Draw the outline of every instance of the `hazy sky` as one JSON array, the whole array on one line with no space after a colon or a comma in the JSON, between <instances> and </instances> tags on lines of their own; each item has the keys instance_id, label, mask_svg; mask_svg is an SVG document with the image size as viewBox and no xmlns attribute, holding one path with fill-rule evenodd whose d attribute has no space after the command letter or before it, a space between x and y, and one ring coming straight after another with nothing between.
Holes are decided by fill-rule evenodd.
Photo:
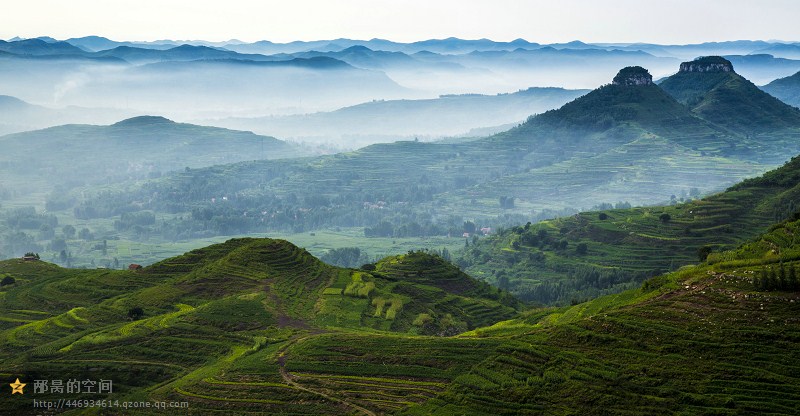
<instances>
[{"instance_id":1,"label":"hazy sky","mask_svg":"<svg viewBox=\"0 0 800 416\"><path fill-rule=\"evenodd\" d=\"M405 42L432 38L457 37L475 39L511 40L521 38L540 43L562 42L578 39L591 42L625 42L692 43L707 41L746 39L799 40L800 0L663 0L658 2L638 0L552 0L548 1L500 0L288 0L281 1L213 0L26 0L5 2L0 20L0 38L50 36L60 39L90 35L101 35L117 40L194 39L217 41L235 38L246 41L265 40L279 41L329 39L341 37L365 39L376 37Z\"/></svg>"}]
</instances>

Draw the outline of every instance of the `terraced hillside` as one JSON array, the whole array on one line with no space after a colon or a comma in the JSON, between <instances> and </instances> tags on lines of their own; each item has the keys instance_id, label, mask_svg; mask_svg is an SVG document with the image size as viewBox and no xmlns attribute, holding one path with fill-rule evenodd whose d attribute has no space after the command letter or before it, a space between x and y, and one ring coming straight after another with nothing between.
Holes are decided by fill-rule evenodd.
<instances>
[{"instance_id":1,"label":"terraced hillside","mask_svg":"<svg viewBox=\"0 0 800 416\"><path fill-rule=\"evenodd\" d=\"M0 263L0 272L16 281L1 288L0 311L5 326L0 359L5 380L67 379L113 379L113 395L79 395L80 399L144 400L187 403L187 408L170 410L171 414L403 414L407 415L632 414L794 414L799 401L798 350L800 294L797 277L800 249L796 242L800 219L773 226L769 233L737 250L713 255L706 264L650 279L640 288L570 307L532 310L516 316L510 298L496 302L497 292L465 277L437 258L420 252L389 258L357 271L324 266L299 248L280 241L240 239L194 251L135 272L65 270L40 262L7 261ZM492 303L509 314L482 315L500 322L453 336L423 336L391 325L375 330L375 319L403 321L403 316L421 305L452 322L469 315L457 315ZM39 414L31 399L71 399L70 395L32 393L29 386L25 396L14 395L0 403L3 413ZM138 409L123 412L136 415L163 414L164 410ZM124 312L133 305L141 305L143 314L132 318ZM98 414L120 414L118 409L96 409ZM86 409L70 408L64 414L86 414ZM431 301L405 288L433 294ZM340 308L335 315L326 314L333 304ZM404 299L398 311L394 299ZM414 320L428 321L421 313Z\"/></svg>"},{"instance_id":2,"label":"terraced hillside","mask_svg":"<svg viewBox=\"0 0 800 416\"><path fill-rule=\"evenodd\" d=\"M782 167L757 178L745 181L721 193L687 203L674 201L674 205L586 212L537 224L514 227L470 247L458 261L471 274L495 283L528 301L561 304L637 286L645 279L698 261L710 253L732 248L764 231L773 223L789 217L800 207L800 158L794 158Z\"/></svg>"},{"instance_id":3,"label":"terraced hillside","mask_svg":"<svg viewBox=\"0 0 800 416\"><path fill-rule=\"evenodd\" d=\"M504 345L452 383L444 394L419 406L406 409L402 414L735 414L795 414L798 404L800 352L794 346L799 337L800 287L797 282L798 248L795 239L800 223L796 220L773 227L767 234L741 248L716 257L708 263L649 280L641 288L550 312L531 313L527 318L508 321L462 335L460 339L487 340L504 339ZM774 283L767 287L761 284L762 275Z\"/></svg>"},{"instance_id":4,"label":"terraced hillside","mask_svg":"<svg viewBox=\"0 0 800 416\"><path fill-rule=\"evenodd\" d=\"M154 388L152 397L197 401L192 407L221 410L237 404L262 410L271 403L270 411L290 408L301 401L310 413L337 413L336 401L292 385L290 377L282 378L276 358L279 351L311 334L354 332L450 335L515 316L520 305L514 298L467 276L436 256L415 252L385 260L405 271L399 275L382 262L368 270L339 269L322 263L302 249L280 240L235 239L157 263L138 271L68 270L40 261L8 260L0 263L0 273L15 282L1 286L0 303L3 375L13 373L29 378L74 376L82 379L115 379L116 392L127 397L141 397L145 388ZM232 380L224 375L234 362L247 372L268 366L274 373ZM32 411L29 403L4 401L3 411ZM272 357L271 364L258 362L259 358Z\"/></svg>"}]
</instances>

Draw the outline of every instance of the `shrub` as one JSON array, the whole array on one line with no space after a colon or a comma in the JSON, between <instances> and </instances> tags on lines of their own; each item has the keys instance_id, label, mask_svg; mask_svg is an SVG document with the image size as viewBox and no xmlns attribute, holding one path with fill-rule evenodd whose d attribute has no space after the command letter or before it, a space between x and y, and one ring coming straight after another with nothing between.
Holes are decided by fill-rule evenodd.
<instances>
[{"instance_id":1,"label":"shrub","mask_svg":"<svg viewBox=\"0 0 800 416\"><path fill-rule=\"evenodd\" d=\"M420 313L415 319L411 325L421 327L433 321L433 319L430 314L424 313Z\"/></svg>"},{"instance_id":2,"label":"shrub","mask_svg":"<svg viewBox=\"0 0 800 416\"><path fill-rule=\"evenodd\" d=\"M704 246L699 248L697 252L699 261L702 262L706 261L713 250L712 247L708 246Z\"/></svg>"},{"instance_id":3,"label":"shrub","mask_svg":"<svg viewBox=\"0 0 800 416\"><path fill-rule=\"evenodd\" d=\"M137 320L142 318L144 316L144 312L142 308L140 307L135 307L130 309L129 308L128 315L129 319L133 320Z\"/></svg>"},{"instance_id":4,"label":"shrub","mask_svg":"<svg viewBox=\"0 0 800 416\"><path fill-rule=\"evenodd\" d=\"M395 298L391 300L391 306L387 309L386 314L386 320L394 320L397 314L402 310L403 304L402 299Z\"/></svg>"},{"instance_id":5,"label":"shrub","mask_svg":"<svg viewBox=\"0 0 800 416\"><path fill-rule=\"evenodd\" d=\"M380 317L383 313L383 309L385 305L386 301L386 300L382 298L374 298L371 305L376 307L376 310L373 316L376 317Z\"/></svg>"}]
</instances>

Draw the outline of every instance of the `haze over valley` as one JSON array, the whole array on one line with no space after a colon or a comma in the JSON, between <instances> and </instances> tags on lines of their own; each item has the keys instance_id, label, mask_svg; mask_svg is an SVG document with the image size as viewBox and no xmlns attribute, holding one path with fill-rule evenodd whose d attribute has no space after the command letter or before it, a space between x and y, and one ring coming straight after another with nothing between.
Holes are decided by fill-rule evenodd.
<instances>
[{"instance_id":1,"label":"haze over valley","mask_svg":"<svg viewBox=\"0 0 800 416\"><path fill-rule=\"evenodd\" d=\"M0 397L0 414L253 414L342 415L795 414L798 407L800 260L800 41L784 38L796 5L780 0L763 9L736 2L717 8L682 0L643 11L624 0L601 4L567 0L560 4L505 2L367 4L307 2L276 6L199 1L190 8L146 0L112 14L108 4L77 0L70 11L57 4L34 20L29 4L10 6L15 19L0 28L0 134Z\"/></svg>"}]
</instances>

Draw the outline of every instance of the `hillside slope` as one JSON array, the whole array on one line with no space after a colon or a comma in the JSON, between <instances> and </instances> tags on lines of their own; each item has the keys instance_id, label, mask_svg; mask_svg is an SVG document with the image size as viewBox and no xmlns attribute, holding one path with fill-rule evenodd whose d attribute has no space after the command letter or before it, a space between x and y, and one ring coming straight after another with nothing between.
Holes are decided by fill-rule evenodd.
<instances>
[{"instance_id":1,"label":"hillside slope","mask_svg":"<svg viewBox=\"0 0 800 416\"><path fill-rule=\"evenodd\" d=\"M305 231L328 226L351 226L376 227L386 220L393 231L403 229L429 230L417 235L442 234L446 223L459 216L487 223L509 214L529 215L533 211L589 208L603 202L626 200L634 204L653 204L669 199L670 195L699 186L706 192L717 190L783 162L786 152L797 146L780 140L759 147L744 135L729 132L698 117L651 82L650 74L640 67L628 74L623 71L619 83L604 86L557 109L532 118L518 127L485 139L453 144L402 142L369 146L358 151L308 160L244 163L178 173L162 179L131 187L115 195L104 194L86 201L84 205L107 205L109 215L140 210L195 212L204 209L231 227L188 219L178 226L196 233L219 232L208 227L224 228L234 232L281 230ZM211 202L225 195L231 202L224 206ZM497 202L511 197L517 204L503 205ZM626 84L626 76L644 81ZM363 208L382 203L380 211ZM263 214L244 216L244 211ZM707 179L699 183L694 179L702 176Z\"/></svg>"},{"instance_id":2,"label":"hillside slope","mask_svg":"<svg viewBox=\"0 0 800 416\"><path fill-rule=\"evenodd\" d=\"M162 117L142 116L124 120L109 126L77 125L66 125L0 137L0 167L8 178L14 178L20 183L34 184L40 181L48 187L75 183L106 183L133 178L137 179L157 176L168 171L262 158L267 159L300 156L301 150L285 142L269 137L246 132L172 122Z\"/></svg>"},{"instance_id":3,"label":"hillside slope","mask_svg":"<svg viewBox=\"0 0 800 416\"><path fill-rule=\"evenodd\" d=\"M213 124L225 127L250 130L283 137L300 138L304 141L317 142L321 141L332 142L337 138L346 140L349 146L365 145L402 139L417 136L423 139L464 134L474 128L491 127L512 123L518 123L531 115L555 108L587 92L587 90L567 90L559 88L531 88L508 94L487 95L473 94L441 96L433 99L407 100L378 100L327 112L277 117L233 118L214 120Z\"/></svg>"},{"instance_id":4,"label":"hillside slope","mask_svg":"<svg viewBox=\"0 0 800 416\"><path fill-rule=\"evenodd\" d=\"M690 62L683 62L678 73L663 80L659 86L679 101L689 106L692 111L704 119L731 130L745 134L755 134L780 131L784 129L797 130L800 125L800 110L793 108L761 90L752 83L736 73L731 62L721 57L703 57ZM769 142L771 137L758 137L757 143Z\"/></svg>"},{"instance_id":5,"label":"hillside slope","mask_svg":"<svg viewBox=\"0 0 800 416\"><path fill-rule=\"evenodd\" d=\"M800 72L784 78L777 79L762 87L763 90L784 102L795 107L800 107Z\"/></svg>"},{"instance_id":6,"label":"hillside slope","mask_svg":"<svg viewBox=\"0 0 800 416\"><path fill-rule=\"evenodd\" d=\"M90 395L96 399L188 402L192 413L310 414L458 414L481 415L630 413L663 414L793 414L800 399L795 392L800 380L797 375L800 298L797 280L800 251L793 238L800 229L800 220L774 226L769 233L737 250L713 256L708 263L649 280L640 288L567 308L533 310L515 318L513 310L485 318L501 322L452 337L413 335L435 319L418 314L410 332L393 333L370 328L376 320L403 322L402 315L423 304L460 332L458 312L481 316L480 308L505 309L491 297L498 295L432 256L417 252L384 260L365 271L338 269L324 265L297 247L277 240L236 239L161 262L140 271L66 270L42 262L0 261L0 273L16 280L0 289L3 346L0 357L7 380L30 383L25 397L13 396L0 404L2 411L31 415L30 394L41 400L73 399L72 395L29 393L34 380L65 378L113 380L113 394ZM161 409L139 409L136 414L159 414ZM394 299L410 296L399 311ZM77 415L85 409L67 408Z\"/></svg>"},{"instance_id":7,"label":"hillside slope","mask_svg":"<svg viewBox=\"0 0 800 416\"><path fill-rule=\"evenodd\" d=\"M795 391L800 382L796 369L800 361L800 354L794 346L800 335L800 285L797 279L799 246L793 241L800 223L796 220L778 225L752 243L715 258L713 262L649 280L640 288L549 313L541 312L466 334L462 338L478 340L507 339L506 344L452 383L445 393L421 405L405 410L401 414L687 414L794 414L800 398Z\"/></svg>"},{"instance_id":8,"label":"hillside slope","mask_svg":"<svg viewBox=\"0 0 800 416\"><path fill-rule=\"evenodd\" d=\"M733 247L767 229L772 223L786 218L800 208L800 158L794 158L782 167L757 178L745 181L721 193L687 203L673 201L675 205L587 212L531 225L514 227L472 246L458 261L471 274L496 283L526 300L561 304L638 285L643 279L698 261L698 256Z\"/></svg>"}]
</instances>

